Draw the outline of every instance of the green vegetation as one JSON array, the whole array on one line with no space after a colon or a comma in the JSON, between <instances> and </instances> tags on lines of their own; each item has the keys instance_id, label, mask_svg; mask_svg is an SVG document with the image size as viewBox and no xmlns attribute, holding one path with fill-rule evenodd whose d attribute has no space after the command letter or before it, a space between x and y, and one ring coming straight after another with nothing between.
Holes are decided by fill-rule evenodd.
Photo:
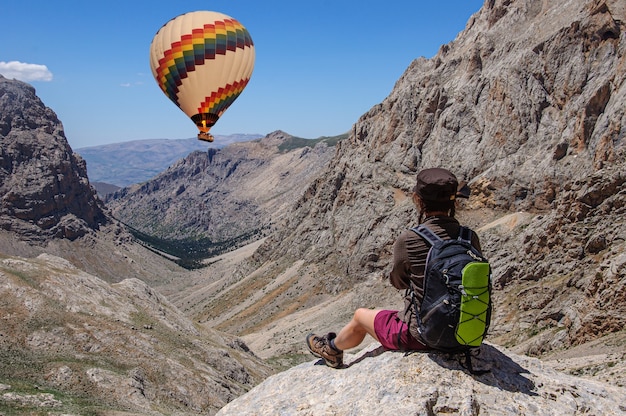
<instances>
[{"instance_id":1,"label":"green vegetation","mask_svg":"<svg viewBox=\"0 0 626 416\"><path fill-rule=\"evenodd\" d=\"M324 142L330 147L334 147L338 142L347 138L348 137L348 133L336 136L322 136L316 139L307 139L303 138L295 137L288 139L278 147L278 148L281 153L284 153L295 149L307 147L313 147L319 143Z\"/></svg>"},{"instance_id":2,"label":"green vegetation","mask_svg":"<svg viewBox=\"0 0 626 416\"><path fill-rule=\"evenodd\" d=\"M18 345L7 344L7 345L0 349L0 379L0 383L6 383L6 380L12 377L15 377L19 379L23 377L25 378L32 373L42 371L43 365L33 353Z\"/></svg>"},{"instance_id":3,"label":"green vegetation","mask_svg":"<svg viewBox=\"0 0 626 416\"><path fill-rule=\"evenodd\" d=\"M38 379L31 373L36 366L38 374L42 371L44 365L53 361L45 356L34 354L22 354L16 350L10 352L12 358L18 356L19 363L7 361L7 365L0 372L0 384L4 384L8 389L2 392L10 393L16 398L15 400L3 399L0 393L0 415L6 416L19 415L29 415L44 416L68 414L95 415L102 414L103 410L109 409L106 403L88 396L86 391L81 392L81 387L77 386L71 391L61 391L49 386L45 380ZM8 351L0 351L1 356Z\"/></svg>"},{"instance_id":4,"label":"green vegetation","mask_svg":"<svg viewBox=\"0 0 626 416\"><path fill-rule=\"evenodd\" d=\"M1 270L16 277L20 279L30 286L37 289L39 288L39 283L37 279L30 275L25 272L12 269L9 269L5 267L0 267L0 271Z\"/></svg>"},{"instance_id":5,"label":"green vegetation","mask_svg":"<svg viewBox=\"0 0 626 416\"><path fill-rule=\"evenodd\" d=\"M45 416L75 414L79 414L82 416L96 416L115 409L104 404L98 403L94 400L76 395L68 394L49 389L43 389L40 387L36 386L31 388L31 392L18 390L11 388L8 392L25 398L24 402L4 400L0 397L0 415L7 416L27 415L34 416Z\"/></svg>"},{"instance_id":6,"label":"green vegetation","mask_svg":"<svg viewBox=\"0 0 626 416\"><path fill-rule=\"evenodd\" d=\"M160 255L168 257L173 257L175 262L186 269L195 269L204 267L202 260L213 257L232 250L242 246L249 241L255 241L262 237L262 229L257 229L228 240L218 242L214 242L207 238L172 240L164 239L146 234L128 225L126 225L129 230L136 239L147 248Z\"/></svg>"}]
</instances>

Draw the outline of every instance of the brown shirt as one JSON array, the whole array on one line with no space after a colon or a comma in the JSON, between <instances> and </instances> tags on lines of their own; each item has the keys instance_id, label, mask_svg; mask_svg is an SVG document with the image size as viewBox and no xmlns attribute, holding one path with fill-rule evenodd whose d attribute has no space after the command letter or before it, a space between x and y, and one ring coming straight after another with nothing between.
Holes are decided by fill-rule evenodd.
<instances>
[{"instance_id":1,"label":"brown shirt","mask_svg":"<svg viewBox=\"0 0 626 416\"><path fill-rule=\"evenodd\" d=\"M416 302L419 308L423 295L424 274L427 255L430 247L424 239L411 230L406 230L397 238L393 248L393 267L389 276L391 284L398 289L408 289L412 281L416 288ZM458 238L460 225L456 219L448 216L433 216L426 219L423 224L436 234L443 239ZM410 326L410 331L415 337L417 333L417 324L414 319L415 313L410 293L408 290L405 294L405 309L398 312L398 317ZM479 239L476 233L472 233L472 245L479 250L481 250Z\"/></svg>"}]
</instances>

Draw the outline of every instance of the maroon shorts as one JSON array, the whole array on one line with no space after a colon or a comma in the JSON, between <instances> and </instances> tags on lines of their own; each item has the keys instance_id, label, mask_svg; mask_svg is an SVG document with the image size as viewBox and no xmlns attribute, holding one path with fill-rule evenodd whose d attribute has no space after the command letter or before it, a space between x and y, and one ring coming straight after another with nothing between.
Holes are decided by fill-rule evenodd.
<instances>
[{"instance_id":1,"label":"maroon shorts","mask_svg":"<svg viewBox=\"0 0 626 416\"><path fill-rule=\"evenodd\" d=\"M375 315L374 325L374 329L379 341L386 350L427 350L428 348L423 344L415 339L409 332L408 325L397 316L398 311L388 310L382 310ZM400 340L400 345L397 344Z\"/></svg>"}]
</instances>

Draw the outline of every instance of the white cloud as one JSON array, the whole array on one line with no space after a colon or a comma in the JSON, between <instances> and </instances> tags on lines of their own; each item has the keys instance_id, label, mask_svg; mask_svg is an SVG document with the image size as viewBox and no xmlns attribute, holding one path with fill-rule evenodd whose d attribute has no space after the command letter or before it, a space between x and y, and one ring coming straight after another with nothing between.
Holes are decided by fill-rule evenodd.
<instances>
[{"instance_id":1,"label":"white cloud","mask_svg":"<svg viewBox=\"0 0 626 416\"><path fill-rule=\"evenodd\" d=\"M0 74L9 79L16 79L27 82L32 81L51 81L53 77L52 73L48 69L46 65L24 63L17 61L12 61L8 62L0 61Z\"/></svg>"}]
</instances>

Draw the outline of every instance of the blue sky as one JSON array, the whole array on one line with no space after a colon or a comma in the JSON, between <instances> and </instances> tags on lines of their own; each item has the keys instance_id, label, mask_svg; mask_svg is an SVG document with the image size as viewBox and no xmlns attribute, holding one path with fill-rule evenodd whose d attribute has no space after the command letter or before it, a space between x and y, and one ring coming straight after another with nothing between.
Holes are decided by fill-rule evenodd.
<instances>
[{"instance_id":1,"label":"blue sky","mask_svg":"<svg viewBox=\"0 0 626 416\"><path fill-rule=\"evenodd\" d=\"M177 15L194 10L213 10L232 16L246 26L255 44L256 54L255 70L246 89L210 131L215 135L242 133L266 134L278 129L306 139L346 133L360 116L385 98L413 59L423 56L429 58L435 55L441 45L451 42L465 26L470 16L481 8L483 0L456 0L433 2L418 0L398 0L390 2L343 0L293 1L279 0L167 1L123 0L101 1L69 0L4 0L0 13L0 74L23 79L33 85L46 105L54 110L63 123L69 143L74 148L134 140L163 138L176 139L195 137L196 127L161 91L152 77L149 65L149 47L153 36L162 25Z\"/></svg>"}]
</instances>

